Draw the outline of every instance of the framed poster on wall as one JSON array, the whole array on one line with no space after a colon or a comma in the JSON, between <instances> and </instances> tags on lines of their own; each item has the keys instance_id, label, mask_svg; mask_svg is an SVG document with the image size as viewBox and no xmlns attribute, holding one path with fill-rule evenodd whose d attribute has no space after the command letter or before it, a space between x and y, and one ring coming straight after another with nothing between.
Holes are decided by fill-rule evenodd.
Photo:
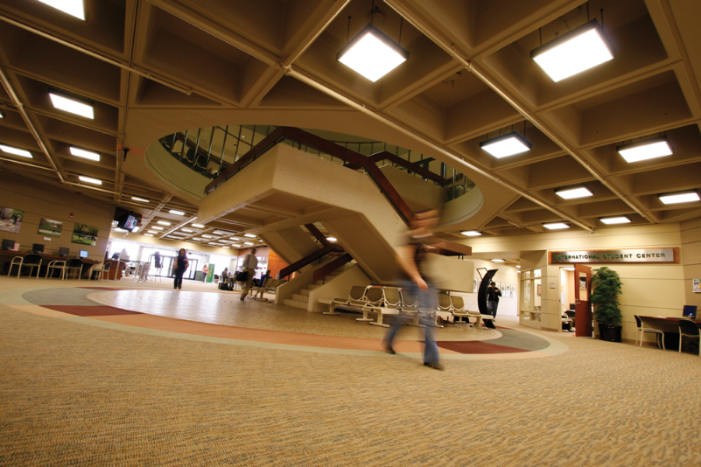
<instances>
[{"instance_id":1,"label":"framed poster on wall","mask_svg":"<svg viewBox=\"0 0 701 467\"><path fill-rule=\"evenodd\" d=\"M0 207L0 231L15 233L19 233L23 219L24 211L19 210L12 208Z\"/></svg>"}]
</instances>

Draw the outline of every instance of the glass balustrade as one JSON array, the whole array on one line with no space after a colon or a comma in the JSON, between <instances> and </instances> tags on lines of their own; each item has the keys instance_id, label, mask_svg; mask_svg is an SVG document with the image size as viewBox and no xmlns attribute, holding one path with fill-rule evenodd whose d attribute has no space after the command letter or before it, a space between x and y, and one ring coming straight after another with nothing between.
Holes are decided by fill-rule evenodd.
<instances>
[{"instance_id":1,"label":"glass balustrade","mask_svg":"<svg viewBox=\"0 0 701 467\"><path fill-rule=\"evenodd\" d=\"M191 130L166 136L159 140L162 146L178 161L204 176L213 179L236 162L277 127L266 125L231 125L224 127L218 126ZM398 146L337 133L304 129L333 143L367 157L372 156L384 151L413 165L419 173L388 158L376 161L379 167L390 165L409 174L445 188L447 201L460 197L475 187L475 183L456 170L437 160ZM289 139L284 139L276 144L288 144L297 149L337 164L345 165L342 159ZM438 180L442 178L445 182L430 179L420 169L434 174Z\"/></svg>"}]
</instances>

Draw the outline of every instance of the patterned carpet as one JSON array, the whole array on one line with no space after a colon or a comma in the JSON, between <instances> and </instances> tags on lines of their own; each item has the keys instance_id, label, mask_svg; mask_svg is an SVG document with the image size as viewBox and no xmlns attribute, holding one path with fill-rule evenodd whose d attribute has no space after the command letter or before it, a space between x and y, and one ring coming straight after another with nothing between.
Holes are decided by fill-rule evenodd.
<instances>
[{"instance_id":1,"label":"patterned carpet","mask_svg":"<svg viewBox=\"0 0 701 467\"><path fill-rule=\"evenodd\" d=\"M697 355L542 333L552 339L566 340L569 351L547 358L516 360L446 360L446 372L428 369L414 356L403 354L382 358L287 351L251 346L237 346L129 332L81 324L83 318L55 319L0 305L0 465L300 465L581 466L701 466L701 451L698 440L701 422L701 361Z\"/></svg>"}]
</instances>

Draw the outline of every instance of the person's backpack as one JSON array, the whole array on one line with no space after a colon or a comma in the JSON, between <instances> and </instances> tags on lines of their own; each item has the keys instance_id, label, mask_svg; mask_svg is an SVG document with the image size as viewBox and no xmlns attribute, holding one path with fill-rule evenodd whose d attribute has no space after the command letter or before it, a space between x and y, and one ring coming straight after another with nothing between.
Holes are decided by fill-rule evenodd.
<instances>
[{"instance_id":1,"label":"person's backpack","mask_svg":"<svg viewBox=\"0 0 701 467\"><path fill-rule=\"evenodd\" d=\"M236 281L240 282L244 282L247 281L248 273L247 271L241 271L236 277Z\"/></svg>"}]
</instances>

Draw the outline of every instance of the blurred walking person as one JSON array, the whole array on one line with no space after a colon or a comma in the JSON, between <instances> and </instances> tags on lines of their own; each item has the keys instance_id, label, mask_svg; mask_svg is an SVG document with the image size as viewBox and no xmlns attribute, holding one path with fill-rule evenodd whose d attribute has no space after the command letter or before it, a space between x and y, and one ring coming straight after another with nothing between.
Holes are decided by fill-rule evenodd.
<instances>
[{"instance_id":1,"label":"blurred walking person","mask_svg":"<svg viewBox=\"0 0 701 467\"><path fill-rule=\"evenodd\" d=\"M258 261L255 255L257 249L253 248L244 259L243 266L244 272L247 272L246 284L241 295L240 300L243 301L251 288L251 285L255 274L255 270L258 265Z\"/></svg>"},{"instance_id":2,"label":"blurred walking person","mask_svg":"<svg viewBox=\"0 0 701 467\"><path fill-rule=\"evenodd\" d=\"M440 362L439 350L433 336L433 327L430 322L429 313L436 309L436 292L431 279L428 273L425 261L427 252L439 246L440 242L434 239L430 229L436 225L439 218L438 210L429 210L415 214L411 222L406 245L398 249L398 261L407 277L405 288L409 289L409 293L417 296L419 304L422 322L425 330L424 365L437 370L444 370L444 366ZM409 318L401 314L396 317L392 326L383 340L383 346L388 353L394 354L393 344L397 334Z\"/></svg>"},{"instance_id":3,"label":"blurred walking person","mask_svg":"<svg viewBox=\"0 0 701 467\"><path fill-rule=\"evenodd\" d=\"M182 284L183 276L185 272L189 265L189 261L186 254L186 250L183 248L180 249L175 261L174 268L174 273L175 277L174 282L174 289L182 289Z\"/></svg>"}]
</instances>

